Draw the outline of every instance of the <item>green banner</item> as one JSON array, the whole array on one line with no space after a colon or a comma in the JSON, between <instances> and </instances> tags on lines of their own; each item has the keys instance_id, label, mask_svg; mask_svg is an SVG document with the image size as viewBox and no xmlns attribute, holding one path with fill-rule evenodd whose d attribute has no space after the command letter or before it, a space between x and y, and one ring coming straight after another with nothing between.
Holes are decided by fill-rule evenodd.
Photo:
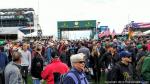
<instances>
[{"instance_id":1,"label":"green banner","mask_svg":"<svg viewBox=\"0 0 150 84\"><path fill-rule=\"evenodd\" d=\"M85 20L83 21L58 21L57 23L58 29L71 28L96 28L96 20Z\"/></svg>"}]
</instances>

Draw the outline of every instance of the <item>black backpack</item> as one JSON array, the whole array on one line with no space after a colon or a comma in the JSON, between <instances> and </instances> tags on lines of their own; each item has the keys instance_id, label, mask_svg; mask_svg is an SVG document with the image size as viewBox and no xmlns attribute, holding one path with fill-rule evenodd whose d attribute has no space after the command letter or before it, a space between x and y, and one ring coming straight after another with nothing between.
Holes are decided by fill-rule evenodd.
<instances>
[{"instance_id":1,"label":"black backpack","mask_svg":"<svg viewBox=\"0 0 150 84\"><path fill-rule=\"evenodd\" d=\"M55 72L53 73L54 79L54 84L59 84L61 75L59 72Z\"/></svg>"},{"instance_id":2,"label":"black backpack","mask_svg":"<svg viewBox=\"0 0 150 84\"><path fill-rule=\"evenodd\" d=\"M120 71L121 67L120 64L116 63L111 70L108 71L107 77L107 81L116 81L117 80L116 75L116 71L114 70L117 70L117 73L122 73Z\"/></svg>"}]
</instances>

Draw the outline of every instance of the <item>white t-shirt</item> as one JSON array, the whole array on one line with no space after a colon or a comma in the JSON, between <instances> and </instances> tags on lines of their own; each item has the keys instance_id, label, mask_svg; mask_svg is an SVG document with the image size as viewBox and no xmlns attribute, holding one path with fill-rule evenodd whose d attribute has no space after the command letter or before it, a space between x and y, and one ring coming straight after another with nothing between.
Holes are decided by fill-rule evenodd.
<instances>
[{"instance_id":1,"label":"white t-shirt","mask_svg":"<svg viewBox=\"0 0 150 84\"><path fill-rule=\"evenodd\" d=\"M24 66L29 66L30 68L31 64L31 53L28 49L27 51L22 50L20 51L22 56L21 59L21 65Z\"/></svg>"}]
</instances>

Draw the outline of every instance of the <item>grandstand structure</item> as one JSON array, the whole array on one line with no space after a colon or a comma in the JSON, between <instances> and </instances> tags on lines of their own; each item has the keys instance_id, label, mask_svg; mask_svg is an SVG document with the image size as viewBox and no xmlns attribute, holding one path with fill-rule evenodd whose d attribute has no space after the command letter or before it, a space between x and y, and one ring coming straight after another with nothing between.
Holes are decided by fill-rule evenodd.
<instances>
[{"instance_id":1,"label":"grandstand structure","mask_svg":"<svg viewBox=\"0 0 150 84\"><path fill-rule=\"evenodd\" d=\"M39 28L36 26L40 25L38 23L37 15L35 15L35 12L33 8L13 8L11 9L0 9L0 38L3 39L16 39L20 38L20 36L28 34L33 32Z\"/></svg>"}]
</instances>

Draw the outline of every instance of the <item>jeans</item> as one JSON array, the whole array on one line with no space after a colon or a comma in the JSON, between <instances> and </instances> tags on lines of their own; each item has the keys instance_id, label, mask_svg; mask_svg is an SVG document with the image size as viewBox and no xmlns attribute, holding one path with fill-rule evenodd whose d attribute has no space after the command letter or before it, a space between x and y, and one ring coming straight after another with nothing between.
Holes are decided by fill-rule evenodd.
<instances>
[{"instance_id":1,"label":"jeans","mask_svg":"<svg viewBox=\"0 0 150 84\"><path fill-rule=\"evenodd\" d=\"M38 79L33 79L33 84L40 84L40 80Z\"/></svg>"}]
</instances>

